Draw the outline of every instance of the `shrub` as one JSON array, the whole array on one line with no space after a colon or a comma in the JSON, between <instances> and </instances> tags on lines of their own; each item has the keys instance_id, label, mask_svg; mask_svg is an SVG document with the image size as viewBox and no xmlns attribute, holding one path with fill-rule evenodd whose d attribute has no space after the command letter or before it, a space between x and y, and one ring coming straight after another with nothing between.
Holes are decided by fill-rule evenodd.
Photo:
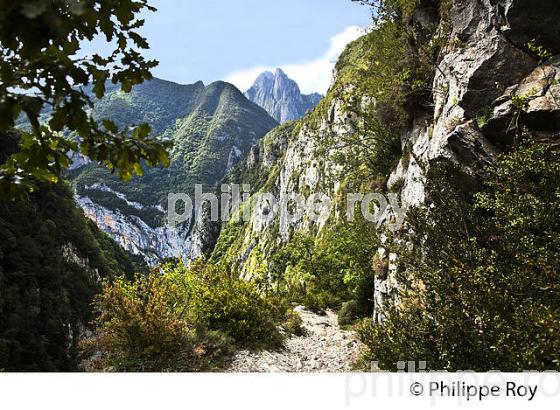
<instances>
[{"instance_id":1,"label":"shrub","mask_svg":"<svg viewBox=\"0 0 560 410\"><path fill-rule=\"evenodd\" d=\"M344 303L338 313L338 324L341 326L345 326L353 323L360 317L363 312L360 308L358 302L351 300Z\"/></svg>"},{"instance_id":2,"label":"shrub","mask_svg":"<svg viewBox=\"0 0 560 410\"><path fill-rule=\"evenodd\" d=\"M149 276L138 276L135 281L130 282L123 278L118 278L114 282L104 281L102 293L95 299L95 307L99 315L95 322L98 334L94 339L87 341L83 347L99 351L104 354L93 366L99 369L123 371L147 371L193 369L196 355L196 334L193 321L178 306L182 299L181 291L168 275L153 272Z\"/></svg>"},{"instance_id":3,"label":"shrub","mask_svg":"<svg viewBox=\"0 0 560 410\"><path fill-rule=\"evenodd\" d=\"M485 127L492 119L493 113L492 109L488 107L486 107L479 112L476 119L477 121L477 126L481 129Z\"/></svg>"},{"instance_id":4,"label":"shrub","mask_svg":"<svg viewBox=\"0 0 560 410\"><path fill-rule=\"evenodd\" d=\"M194 284L192 298L192 309L197 316L199 322L209 329L222 331L234 338L238 343L249 343L264 344L268 341L277 339L277 331L274 325L272 307L260 295L255 284L229 275L222 270L212 266L208 266L196 262L189 272L189 276Z\"/></svg>"},{"instance_id":5,"label":"shrub","mask_svg":"<svg viewBox=\"0 0 560 410\"><path fill-rule=\"evenodd\" d=\"M303 301L305 306L310 310L318 314L324 314L326 309L333 307L336 308L340 303L340 298L329 292L323 290L315 289L305 294Z\"/></svg>"},{"instance_id":6,"label":"shrub","mask_svg":"<svg viewBox=\"0 0 560 410\"><path fill-rule=\"evenodd\" d=\"M100 352L101 356L94 360L91 367L103 370L132 371L175 371L212 369L233 350L234 345L254 345L277 344L281 338L273 322L274 310L260 295L252 282L246 282L216 267L195 262L188 270L182 264L168 265L145 276L137 276L133 282L120 277L111 282L105 280L102 293L95 299L95 307L98 315L95 321L96 330L95 337L83 343L85 353Z\"/></svg>"},{"instance_id":7,"label":"shrub","mask_svg":"<svg viewBox=\"0 0 560 410\"><path fill-rule=\"evenodd\" d=\"M553 57L552 53L544 47L536 42L535 40L534 40L527 43L527 47L530 52L537 61L541 64Z\"/></svg>"},{"instance_id":8,"label":"shrub","mask_svg":"<svg viewBox=\"0 0 560 410\"><path fill-rule=\"evenodd\" d=\"M501 156L495 165L487 168L480 191L475 194L465 190L465 174L448 162L433 165L428 176L427 194L433 205L411 210L408 216L411 235L405 241L387 243L399 257L398 281L401 285L396 303L388 303L382 312L385 320L378 324L365 324L359 328L360 336L367 347L366 360L378 360L383 369L394 370L398 360L427 360L428 369L487 371L491 369L508 371L560 369L560 233L560 208L558 204L560 189L560 153L551 145L524 139L508 153Z\"/></svg>"},{"instance_id":9,"label":"shrub","mask_svg":"<svg viewBox=\"0 0 560 410\"><path fill-rule=\"evenodd\" d=\"M341 224L325 228L318 239L297 234L279 251L272 256L269 267L276 292L284 296L292 305L301 304L314 311L321 312L328 308L338 309L344 300L355 299L363 308L365 313L371 304L374 277L371 270L371 261L380 243L375 232L375 225L364 220L360 214L355 222Z\"/></svg>"},{"instance_id":10,"label":"shrub","mask_svg":"<svg viewBox=\"0 0 560 410\"><path fill-rule=\"evenodd\" d=\"M284 323L284 329L287 334L292 334L298 336L302 336L304 333L304 329L302 325L303 323L301 316L297 312L292 309L288 309L290 310L286 311Z\"/></svg>"}]
</instances>

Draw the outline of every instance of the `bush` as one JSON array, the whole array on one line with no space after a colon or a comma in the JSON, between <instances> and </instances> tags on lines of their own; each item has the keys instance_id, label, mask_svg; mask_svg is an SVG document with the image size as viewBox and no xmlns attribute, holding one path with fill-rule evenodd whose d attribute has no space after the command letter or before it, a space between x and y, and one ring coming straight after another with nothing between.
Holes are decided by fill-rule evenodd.
<instances>
[{"instance_id":1,"label":"bush","mask_svg":"<svg viewBox=\"0 0 560 410\"><path fill-rule=\"evenodd\" d=\"M103 282L103 292L94 300L97 313L95 337L82 344L85 353L100 352L101 356L94 360L90 367L95 369L123 371L184 371L213 369L232 351L235 345L256 345L277 344L281 338L273 322L274 310L260 295L252 282L246 282L215 267L196 262L187 270L183 265L168 265L145 276L137 276L134 281L128 281L124 278Z\"/></svg>"},{"instance_id":2,"label":"bush","mask_svg":"<svg viewBox=\"0 0 560 410\"><path fill-rule=\"evenodd\" d=\"M288 335L292 334L298 336L302 336L304 333L304 329L302 325L303 323L301 316L297 312L292 309L288 309L290 310L286 311L285 318L283 325L284 329Z\"/></svg>"},{"instance_id":3,"label":"bush","mask_svg":"<svg viewBox=\"0 0 560 410\"><path fill-rule=\"evenodd\" d=\"M93 365L96 369L123 371L155 371L195 369L197 340L193 318L187 315L178 307L183 297L181 290L174 282L169 274L160 274L154 272L148 276L138 277L132 283L123 278L118 278L114 282L104 281L102 293L95 299L95 307L99 315L96 320L98 336L86 342L83 347L104 353Z\"/></svg>"},{"instance_id":4,"label":"bush","mask_svg":"<svg viewBox=\"0 0 560 410\"><path fill-rule=\"evenodd\" d=\"M384 323L363 325L358 332L367 347L366 359L379 361L381 369L395 370L396 361L425 360L431 370L515 371L560 369L560 207L558 201L560 190L560 153L549 144L524 139L485 171L479 193L474 194L465 190L466 175L450 163L433 164L428 176L427 194L433 205L411 210L408 217L411 235L403 240L387 244L398 256L399 303L388 303L382 313L385 318Z\"/></svg>"},{"instance_id":5,"label":"bush","mask_svg":"<svg viewBox=\"0 0 560 410\"><path fill-rule=\"evenodd\" d=\"M192 308L198 318L199 322L209 329L222 331L231 336L237 343L264 344L272 340L277 341L277 330L274 324L274 319L273 309L267 301L261 297L255 284L229 275L222 270L212 266L208 266L196 262L189 271L189 278L194 284L192 295Z\"/></svg>"},{"instance_id":6,"label":"bush","mask_svg":"<svg viewBox=\"0 0 560 410\"><path fill-rule=\"evenodd\" d=\"M344 303L338 313L338 324L341 326L345 326L353 323L360 317L363 312L360 308L358 302L351 300Z\"/></svg>"},{"instance_id":7,"label":"bush","mask_svg":"<svg viewBox=\"0 0 560 410\"><path fill-rule=\"evenodd\" d=\"M327 308L338 309L345 300L353 299L359 302L365 313L370 307L374 276L371 269L371 262L380 244L375 232L375 225L359 218L356 222L337 225L324 230L319 238L307 237L298 233L280 250L272 256L269 267L276 291L283 295L292 305L302 304L311 310L321 313Z\"/></svg>"},{"instance_id":8,"label":"bush","mask_svg":"<svg viewBox=\"0 0 560 410\"><path fill-rule=\"evenodd\" d=\"M307 292L303 298L304 305L313 312L321 315L325 314L325 310L329 308L335 308L340 305L340 301L339 297L327 291L316 289L312 289L314 290Z\"/></svg>"}]
</instances>

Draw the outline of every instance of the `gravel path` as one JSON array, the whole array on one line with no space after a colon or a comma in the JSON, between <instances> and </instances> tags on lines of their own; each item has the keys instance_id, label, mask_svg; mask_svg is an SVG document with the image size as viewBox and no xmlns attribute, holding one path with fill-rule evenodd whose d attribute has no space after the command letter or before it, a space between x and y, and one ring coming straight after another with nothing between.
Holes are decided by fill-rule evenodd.
<instances>
[{"instance_id":1,"label":"gravel path","mask_svg":"<svg viewBox=\"0 0 560 410\"><path fill-rule=\"evenodd\" d=\"M283 349L276 351L264 351L252 352L244 350L237 352L227 372L346 372L351 371L351 366L359 356L360 344L353 332L341 330L337 323L337 315L331 311L327 311L325 315L319 315L311 312L302 307L294 309L301 315L305 332L304 336L292 336L285 341Z\"/></svg>"}]
</instances>

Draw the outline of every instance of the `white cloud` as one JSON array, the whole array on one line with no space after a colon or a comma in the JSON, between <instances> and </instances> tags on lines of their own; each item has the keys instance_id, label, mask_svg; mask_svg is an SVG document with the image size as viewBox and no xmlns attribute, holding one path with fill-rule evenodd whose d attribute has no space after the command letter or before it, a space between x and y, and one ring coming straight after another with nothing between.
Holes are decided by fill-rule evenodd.
<instances>
[{"instance_id":1,"label":"white cloud","mask_svg":"<svg viewBox=\"0 0 560 410\"><path fill-rule=\"evenodd\" d=\"M317 92L325 94L330 84L334 66L340 55L344 50L347 44L351 42L365 34L365 29L357 26L349 26L343 31L330 39L330 47L322 56L310 61L297 64L288 64L280 65L280 67L286 74L297 82L303 93L308 93ZM253 83L259 74L265 71L274 71L276 67L259 66L234 72L226 76L224 80L233 84L243 91L247 90Z\"/></svg>"}]
</instances>

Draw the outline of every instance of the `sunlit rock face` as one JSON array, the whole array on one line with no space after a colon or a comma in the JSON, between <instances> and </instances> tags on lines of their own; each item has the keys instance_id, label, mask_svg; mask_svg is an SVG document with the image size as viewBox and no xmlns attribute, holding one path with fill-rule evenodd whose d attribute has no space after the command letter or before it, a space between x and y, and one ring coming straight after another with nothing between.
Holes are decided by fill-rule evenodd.
<instances>
[{"instance_id":1,"label":"sunlit rock face","mask_svg":"<svg viewBox=\"0 0 560 410\"><path fill-rule=\"evenodd\" d=\"M117 210L113 211L95 203L89 197L75 195L76 203L83 209L86 216L94 222L101 229L108 234L125 249L133 254L143 256L147 263L151 265L157 264L160 260L168 258L182 258L190 254L191 242L187 228L173 228L165 226L153 228L149 226L141 219L134 215L125 215Z\"/></svg>"},{"instance_id":2,"label":"sunlit rock face","mask_svg":"<svg viewBox=\"0 0 560 410\"><path fill-rule=\"evenodd\" d=\"M450 46L436 71L433 87L435 108L433 117L416 118L411 129L403 137L403 142L413 147L409 158L403 158L389 179L389 187L399 180L404 183L400 198L405 206L420 204L425 201L424 190L425 176L432 162L443 156L464 167L476 170L494 161L501 145L512 142L515 108L512 104L512 96L527 99L527 107L522 121L538 134L546 135L560 127L559 105L554 96L559 94L560 65L558 56L540 65L527 51L527 42L537 38L554 53L560 52L557 40L560 36L560 9L556 3L545 1L527 2L520 0L483 1L479 2L461 0L455 1L451 12L452 36L460 45ZM393 275L389 274L387 279L377 281L374 296L376 307L380 308L388 298L394 297L396 286Z\"/></svg>"},{"instance_id":3,"label":"sunlit rock face","mask_svg":"<svg viewBox=\"0 0 560 410\"><path fill-rule=\"evenodd\" d=\"M277 69L274 73L268 71L263 73L258 77L253 85L245 94L247 98L263 108L275 119L280 123L301 118L318 104L322 97L320 94L315 93L308 95L302 94L297 83L289 78L281 69Z\"/></svg>"}]
</instances>

